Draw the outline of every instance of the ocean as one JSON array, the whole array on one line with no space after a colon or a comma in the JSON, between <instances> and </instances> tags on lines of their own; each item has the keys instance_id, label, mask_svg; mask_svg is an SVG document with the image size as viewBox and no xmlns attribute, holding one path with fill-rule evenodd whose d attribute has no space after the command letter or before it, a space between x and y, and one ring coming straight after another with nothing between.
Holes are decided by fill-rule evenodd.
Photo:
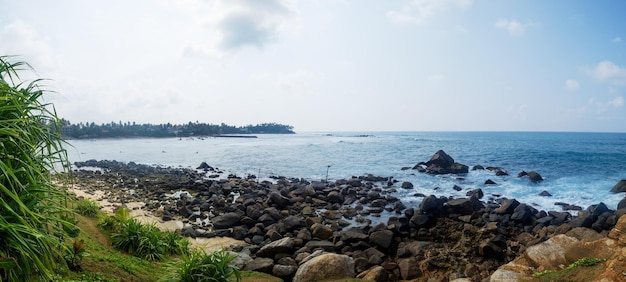
<instances>
[{"instance_id":1,"label":"ocean","mask_svg":"<svg viewBox=\"0 0 626 282\"><path fill-rule=\"evenodd\" d=\"M464 197L467 190L482 188L486 195L499 195L533 205L540 210L562 210L554 203L561 202L585 207L602 202L614 210L624 195L609 193L610 189L621 179L626 179L626 133L506 132L331 132L327 133L302 133L287 135L260 135L256 138L174 138L154 139L148 138L81 140L69 140L68 155L71 162L93 159L100 160L112 160L164 166L196 168L203 161L226 172L245 177L251 174L258 176L262 180L272 180L269 176L280 176L302 178L309 180L334 180L369 174L386 177L390 177L401 182L394 185L398 191L393 195L399 198L409 207L416 207L422 198L413 196L417 193L428 195ZM404 167L412 167L422 161L428 161L433 154L441 148L456 161L469 166L470 172L462 177L451 175L431 175L419 173L415 170L400 170ZM545 179L541 183L532 183L526 178L517 178L517 173L524 171L536 171ZM501 167L508 172L510 176L496 176L494 172L486 170L471 171L473 165ZM405 181L411 182L415 186L411 189L400 189L400 183ZM498 184L489 187L483 184L489 178ZM548 191L552 197L538 196L543 191ZM453 190L454 185L461 186L461 191Z\"/></svg>"}]
</instances>

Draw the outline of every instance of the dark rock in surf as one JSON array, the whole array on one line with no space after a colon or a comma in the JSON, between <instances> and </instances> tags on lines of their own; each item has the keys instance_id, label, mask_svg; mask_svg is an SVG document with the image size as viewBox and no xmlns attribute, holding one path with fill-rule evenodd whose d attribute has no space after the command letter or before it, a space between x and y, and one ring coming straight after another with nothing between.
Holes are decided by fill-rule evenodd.
<instances>
[{"instance_id":1,"label":"dark rock in surf","mask_svg":"<svg viewBox=\"0 0 626 282\"><path fill-rule=\"evenodd\" d=\"M475 165L472 167L472 171L479 170L484 170L484 167L481 165Z\"/></svg>"},{"instance_id":2,"label":"dark rock in surf","mask_svg":"<svg viewBox=\"0 0 626 282\"><path fill-rule=\"evenodd\" d=\"M610 191L610 192L615 193L617 193L626 192L626 179L623 179L618 182L618 183L614 185Z\"/></svg>"},{"instance_id":3,"label":"dark rock in surf","mask_svg":"<svg viewBox=\"0 0 626 282\"><path fill-rule=\"evenodd\" d=\"M406 181L401 184L401 188L406 189L411 189L413 188L413 184L410 182Z\"/></svg>"},{"instance_id":4,"label":"dark rock in surf","mask_svg":"<svg viewBox=\"0 0 626 282\"><path fill-rule=\"evenodd\" d=\"M195 169L204 170L214 170L214 168L209 165L205 162L203 162Z\"/></svg>"},{"instance_id":5,"label":"dark rock in surf","mask_svg":"<svg viewBox=\"0 0 626 282\"><path fill-rule=\"evenodd\" d=\"M447 154L443 150L439 150L432 156L428 162L424 163L426 167L425 171L430 174L455 174L468 173L468 166L455 162L453 158ZM416 167L420 167L419 163Z\"/></svg>"},{"instance_id":6,"label":"dark rock in surf","mask_svg":"<svg viewBox=\"0 0 626 282\"><path fill-rule=\"evenodd\" d=\"M551 195L548 191L543 190L545 191L543 191L537 195L540 195L538 196L548 197L552 197L552 193Z\"/></svg>"},{"instance_id":7,"label":"dark rock in surf","mask_svg":"<svg viewBox=\"0 0 626 282\"><path fill-rule=\"evenodd\" d=\"M497 185L497 183L490 179L488 179L483 183L486 185Z\"/></svg>"},{"instance_id":8,"label":"dark rock in surf","mask_svg":"<svg viewBox=\"0 0 626 282\"><path fill-rule=\"evenodd\" d=\"M542 181L544 181L543 180L542 176L538 173L534 171L529 171L527 175L530 180L534 183L538 183Z\"/></svg>"}]
</instances>

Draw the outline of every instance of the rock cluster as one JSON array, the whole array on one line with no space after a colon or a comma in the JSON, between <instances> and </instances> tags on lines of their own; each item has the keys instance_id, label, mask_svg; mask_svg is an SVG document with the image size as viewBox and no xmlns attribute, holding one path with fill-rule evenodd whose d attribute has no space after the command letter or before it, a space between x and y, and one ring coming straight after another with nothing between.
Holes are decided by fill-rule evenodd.
<instances>
[{"instance_id":1,"label":"rock cluster","mask_svg":"<svg viewBox=\"0 0 626 282\"><path fill-rule=\"evenodd\" d=\"M266 272L289 281L311 281L322 279L344 277L365 277L378 281L390 281L433 278L435 282L464 278L468 281L480 281L491 276L500 266L510 262L536 245L562 234L591 230L601 236L606 236L626 210L611 211L604 203L593 205L573 216L569 212L541 211L516 200L490 196L486 199L482 189L470 189L464 198L425 196L418 206L406 206L393 195L395 188L388 183L389 177L363 176L329 182L311 182L295 178L276 177L275 182L257 180L251 176L243 178L232 175L218 179L207 179L204 164L200 170L156 167L105 161L88 161L89 166L105 168L104 172L78 170L73 173L78 183L109 191L111 200L146 202L145 208L159 214L163 220L180 219L187 225L181 232L189 237L207 237L226 236L245 241L248 245L233 250L250 252L252 259L244 265L244 269ZM441 154L426 166L427 170L438 171L437 167L449 170L456 164L441 150ZM391 213L386 223L373 224L370 219L385 213ZM186 191L175 196L175 191Z\"/></svg>"}]
</instances>

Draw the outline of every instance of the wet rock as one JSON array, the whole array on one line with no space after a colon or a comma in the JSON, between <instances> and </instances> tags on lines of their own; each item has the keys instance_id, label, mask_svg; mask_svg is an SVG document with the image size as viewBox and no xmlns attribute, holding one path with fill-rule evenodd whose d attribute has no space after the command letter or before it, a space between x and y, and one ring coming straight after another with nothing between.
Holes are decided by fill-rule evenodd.
<instances>
[{"instance_id":1,"label":"wet rock","mask_svg":"<svg viewBox=\"0 0 626 282\"><path fill-rule=\"evenodd\" d=\"M552 193L551 195L549 192L545 190L538 194L539 196L548 197L552 197Z\"/></svg>"},{"instance_id":2,"label":"wet rock","mask_svg":"<svg viewBox=\"0 0 626 282\"><path fill-rule=\"evenodd\" d=\"M484 170L484 167L481 165L475 165L472 167L472 171L479 170Z\"/></svg>"},{"instance_id":3,"label":"wet rock","mask_svg":"<svg viewBox=\"0 0 626 282\"><path fill-rule=\"evenodd\" d=\"M355 276L354 267L354 261L350 256L327 253L316 257L302 264L298 269L293 279L294 282L298 282L319 281L327 279L352 278Z\"/></svg>"},{"instance_id":4,"label":"wet rock","mask_svg":"<svg viewBox=\"0 0 626 282\"><path fill-rule=\"evenodd\" d=\"M535 171L532 171L528 172L527 176L530 180L530 181L534 183L538 183L542 181L543 181L543 179L541 175Z\"/></svg>"},{"instance_id":5,"label":"wet rock","mask_svg":"<svg viewBox=\"0 0 626 282\"><path fill-rule=\"evenodd\" d=\"M459 163L455 163L453 158L451 157L442 150L438 150L430 159L429 161L424 164L426 167L426 172L432 174L459 174L468 172L468 166Z\"/></svg>"},{"instance_id":6,"label":"wet rock","mask_svg":"<svg viewBox=\"0 0 626 282\"><path fill-rule=\"evenodd\" d=\"M466 196L470 197L474 195L476 195L478 199L482 199L484 195L482 189L477 188L479 189L474 189L467 192L466 195Z\"/></svg>"},{"instance_id":7,"label":"wet rock","mask_svg":"<svg viewBox=\"0 0 626 282\"><path fill-rule=\"evenodd\" d=\"M610 192L615 193L617 193L626 192L626 179L622 179L611 188Z\"/></svg>"},{"instance_id":8,"label":"wet rock","mask_svg":"<svg viewBox=\"0 0 626 282\"><path fill-rule=\"evenodd\" d=\"M401 188L406 189L411 189L413 188L413 184L410 182L406 181L401 184Z\"/></svg>"},{"instance_id":9,"label":"wet rock","mask_svg":"<svg viewBox=\"0 0 626 282\"><path fill-rule=\"evenodd\" d=\"M214 170L214 168L209 165L205 162L203 162L195 169L208 170Z\"/></svg>"},{"instance_id":10,"label":"wet rock","mask_svg":"<svg viewBox=\"0 0 626 282\"><path fill-rule=\"evenodd\" d=\"M487 179L484 183L484 185L497 185L497 183L490 179Z\"/></svg>"}]
</instances>

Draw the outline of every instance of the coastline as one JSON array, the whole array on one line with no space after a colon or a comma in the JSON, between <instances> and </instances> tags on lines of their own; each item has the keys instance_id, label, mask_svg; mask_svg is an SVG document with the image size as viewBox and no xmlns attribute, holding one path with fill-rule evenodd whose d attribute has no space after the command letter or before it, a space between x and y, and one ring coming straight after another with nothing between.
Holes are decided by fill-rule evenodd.
<instances>
[{"instance_id":1,"label":"coastline","mask_svg":"<svg viewBox=\"0 0 626 282\"><path fill-rule=\"evenodd\" d=\"M355 263L354 270L361 273L376 265L389 267L388 271L397 279L411 277L401 273L409 270L431 275L457 275L483 279L490 276L503 265L522 255L527 249L559 235L585 234L591 238L606 237L626 210L613 211L601 204L582 209L574 216L567 212L539 211L529 205L510 199L490 197L484 200L481 189L469 190L466 198L443 198L425 195L418 206L406 206L392 194L399 189L406 189L405 183L390 183L386 177L367 176L326 182L309 182L301 179L278 177L272 181L258 181L252 176L245 178L224 174L203 163L200 169L168 168L110 161L92 161L81 164L103 168L99 170L77 170L73 172L74 179L105 206L125 203L133 208L133 213L151 222L161 222L173 229L175 220L186 223L179 231L186 236L200 238L228 237L244 243L230 249L251 254L243 269L263 271L281 277L292 277L304 257L320 251L349 256ZM288 274L276 274L266 264L296 267ZM278 259L287 255L296 263L281 264ZM383 222L377 223L371 219L379 219L382 213L392 214ZM405 259L413 263L404 266ZM211 179L206 175L219 175Z\"/></svg>"}]
</instances>

